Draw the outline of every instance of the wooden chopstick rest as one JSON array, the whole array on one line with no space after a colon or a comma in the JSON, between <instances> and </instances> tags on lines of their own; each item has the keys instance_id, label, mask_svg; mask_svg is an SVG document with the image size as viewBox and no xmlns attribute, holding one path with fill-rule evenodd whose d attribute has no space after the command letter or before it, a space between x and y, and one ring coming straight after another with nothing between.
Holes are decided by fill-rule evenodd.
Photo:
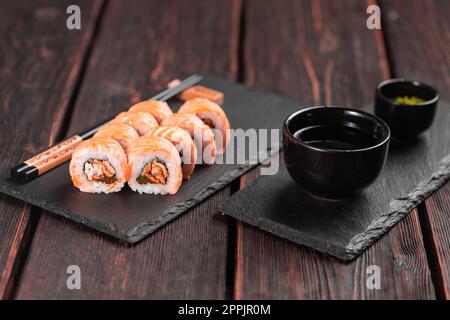
<instances>
[{"instance_id":1,"label":"wooden chopstick rest","mask_svg":"<svg viewBox=\"0 0 450 320\"><path fill-rule=\"evenodd\" d=\"M224 103L224 94L223 92L199 85L194 86L189 88L185 90L176 96L176 98L182 101L186 101L195 98L205 98L210 100L220 105ZM176 79L169 82L168 87L170 88L175 86L179 84L180 80Z\"/></svg>"}]
</instances>

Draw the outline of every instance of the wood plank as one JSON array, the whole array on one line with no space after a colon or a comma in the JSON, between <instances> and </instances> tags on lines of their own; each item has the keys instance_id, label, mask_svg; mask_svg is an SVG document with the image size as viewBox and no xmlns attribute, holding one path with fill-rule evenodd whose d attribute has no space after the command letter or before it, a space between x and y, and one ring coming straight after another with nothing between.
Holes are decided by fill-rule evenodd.
<instances>
[{"instance_id":1,"label":"wood plank","mask_svg":"<svg viewBox=\"0 0 450 320\"><path fill-rule=\"evenodd\" d=\"M423 216L421 221L423 225L423 229L429 235L425 238L429 250L430 260L434 277L435 286L440 298L450 299L450 259L449 255L450 249L450 183L447 183L444 187L428 198L425 202L425 210L421 213Z\"/></svg>"},{"instance_id":2,"label":"wood plank","mask_svg":"<svg viewBox=\"0 0 450 320\"><path fill-rule=\"evenodd\" d=\"M229 197L230 189L226 188L136 245L130 247L67 221L43 214L35 235L16 298L221 298L226 298L226 290L228 226L227 218L219 215L216 207ZM132 5L118 0L109 2L104 20L73 115L70 127L70 133L93 124L108 115L112 115L126 108L132 103L145 98L163 87L169 80L196 72L208 71L232 79L237 77L237 49L241 1L200 0L190 1L142 1ZM82 290L68 290L66 286L66 267L73 264L81 268Z\"/></svg>"},{"instance_id":3,"label":"wood plank","mask_svg":"<svg viewBox=\"0 0 450 320\"><path fill-rule=\"evenodd\" d=\"M392 44L390 48L390 56L394 63L395 76L423 81L436 87L439 92L441 101L450 101L450 22L447 16L450 11L450 1L423 0L414 2L415 6L407 5L405 1L382 1L382 9L386 14L384 20L386 28L386 36ZM425 209L422 218L423 229L429 234L425 238L431 261L432 269L434 273L435 285L440 298L450 299L450 243L449 239L450 221L449 211L450 205L450 182L425 201ZM420 23L410 23L413 21L420 21Z\"/></svg>"},{"instance_id":4,"label":"wood plank","mask_svg":"<svg viewBox=\"0 0 450 320\"><path fill-rule=\"evenodd\" d=\"M193 210L181 216L138 244L132 246L92 231L85 227L59 217L50 216L46 214L42 216L36 231L17 295L17 299L135 299L150 298L171 299L182 297L197 299L212 298L223 298L226 290L225 283L226 266L227 218L218 214L218 205L229 197L230 190L227 188L202 203ZM81 290L69 290L65 284L69 275L65 272L70 265L80 266L81 276Z\"/></svg>"},{"instance_id":5,"label":"wood plank","mask_svg":"<svg viewBox=\"0 0 450 320\"><path fill-rule=\"evenodd\" d=\"M384 31L389 43L389 56L393 63L393 72L395 77L402 77L422 81L436 87L440 95L440 100L450 101L450 22L448 18L448 12L450 12L450 2L443 0L419 0L412 2L405 0L381 1Z\"/></svg>"},{"instance_id":6,"label":"wood plank","mask_svg":"<svg viewBox=\"0 0 450 320\"><path fill-rule=\"evenodd\" d=\"M245 77L246 83L260 87L279 91L295 98L307 105L324 103L357 107L369 104L373 101L374 88L379 81L389 77L389 70L381 32L367 30L366 25L366 8L371 2L353 1L266 1L264 6L259 6L256 1L250 0L245 8L246 16ZM235 299L267 298L286 299L387 299L414 298L427 299L435 297L419 222L417 211L414 210L384 237L353 262L344 263L302 246L283 240L239 222L237 228L237 260L235 288ZM367 268L371 265L378 265L381 271L381 290L370 290L366 288Z\"/></svg>"},{"instance_id":7,"label":"wood plank","mask_svg":"<svg viewBox=\"0 0 450 320\"><path fill-rule=\"evenodd\" d=\"M25 1L8 1L0 2L0 32L2 39L0 46L0 123L1 127L0 144L0 170L5 170L55 142L60 134L69 105L72 93L76 86L83 60L92 37L93 31L101 6L101 1L58 1L40 0L31 2ZM33 234L33 218L28 205L5 196L0 196L0 298L9 298L14 290L14 286L26 249ZM81 31L68 31L65 22L66 8L71 4L78 4L82 9L83 18ZM38 211L33 214L38 216Z\"/></svg>"}]
</instances>

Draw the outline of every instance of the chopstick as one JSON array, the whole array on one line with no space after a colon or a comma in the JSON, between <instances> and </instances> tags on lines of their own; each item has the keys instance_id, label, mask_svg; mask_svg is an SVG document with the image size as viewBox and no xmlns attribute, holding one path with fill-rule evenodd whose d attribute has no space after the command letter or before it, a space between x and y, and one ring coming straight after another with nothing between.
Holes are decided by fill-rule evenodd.
<instances>
[{"instance_id":1,"label":"chopstick","mask_svg":"<svg viewBox=\"0 0 450 320\"><path fill-rule=\"evenodd\" d=\"M153 100L166 101L182 92L183 91L196 84L202 80L202 77L198 75L194 74L185 79L178 85L172 88L168 88L149 99L149 100Z\"/></svg>"},{"instance_id":2,"label":"chopstick","mask_svg":"<svg viewBox=\"0 0 450 320\"><path fill-rule=\"evenodd\" d=\"M84 132L73 136L57 144L38 154L14 167L10 169L10 174L13 179L20 182L28 182L49 171L70 159L73 151L82 141L91 138L101 126L113 119L113 117ZM147 100L155 100L166 101L201 81L202 77L198 75L194 74L185 79L178 85L172 88L165 89Z\"/></svg>"}]
</instances>

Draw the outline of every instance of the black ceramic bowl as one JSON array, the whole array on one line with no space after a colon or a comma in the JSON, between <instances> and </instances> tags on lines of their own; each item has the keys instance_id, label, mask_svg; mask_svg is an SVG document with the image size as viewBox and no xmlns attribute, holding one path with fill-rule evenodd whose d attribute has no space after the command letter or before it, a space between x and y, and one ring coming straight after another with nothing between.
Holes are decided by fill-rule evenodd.
<instances>
[{"instance_id":1,"label":"black ceramic bowl","mask_svg":"<svg viewBox=\"0 0 450 320\"><path fill-rule=\"evenodd\" d=\"M295 112L285 120L283 130L283 154L287 169L292 178L311 193L321 197L335 199L348 197L368 186L376 179L383 167L386 159L390 137L390 130L386 123L377 117L365 112L348 108L319 106L305 109Z\"/></svg>"},{"instance_id":2,"label":"black ceramic bowl","mask_svg":"<svg viewBox=\"0 0 450 320\"><path fill-rule=\"evenodd\" d=\"M433 87L417 81L410 81L402 79L391 79L380 83L376 88L375 107L375 114L381 118L389 125L393 137L401 138L410 138L415 137L429 128L433 122L439 97L438 93ZM425 102L415 105L410 105L393 101L394 97L404 97L404 96L421 98Z\"/></svg>"}]
</instances>

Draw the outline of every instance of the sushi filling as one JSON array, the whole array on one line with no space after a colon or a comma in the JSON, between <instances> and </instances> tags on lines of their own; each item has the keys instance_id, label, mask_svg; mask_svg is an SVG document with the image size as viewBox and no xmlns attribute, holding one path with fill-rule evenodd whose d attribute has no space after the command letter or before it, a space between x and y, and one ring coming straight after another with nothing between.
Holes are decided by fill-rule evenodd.
<instances>
[{"instance_id":1,"label":"sushi filling","mask_svg":"<svg viewBox=\"0 0 450 320\"><path fill-rule=\"evenodd\" d=\"M136 180L140 184L161 184L165 185L167 183L167 179L169 175L168 170L164 162L157 159L155 159L148 163L147 163Z\"/></svg>"},{"instance_id":2,"label":"sushi filling","mask_svg":"<svg viewBox=\"0 0 450 320\"><path fill-rule=\"evenodd\" d=\"M215 127L212 120L208 118L203 118L202 121L208 126L212 129L216 128Z\"/></svg>"},{"instance_id":3,"label":"sushi filling","mask_svg":"<svg viewBox=\"0 0 450 320\"><path fill-rule=\"evenodd\" d=\"M100 182L104 183L109 184L113 183L117 181L116 173L114 169L111 165L107 160L93 159L89 159L84 165L84 172L86 176L89 181Z\"/></svg>"}]
</instances>

